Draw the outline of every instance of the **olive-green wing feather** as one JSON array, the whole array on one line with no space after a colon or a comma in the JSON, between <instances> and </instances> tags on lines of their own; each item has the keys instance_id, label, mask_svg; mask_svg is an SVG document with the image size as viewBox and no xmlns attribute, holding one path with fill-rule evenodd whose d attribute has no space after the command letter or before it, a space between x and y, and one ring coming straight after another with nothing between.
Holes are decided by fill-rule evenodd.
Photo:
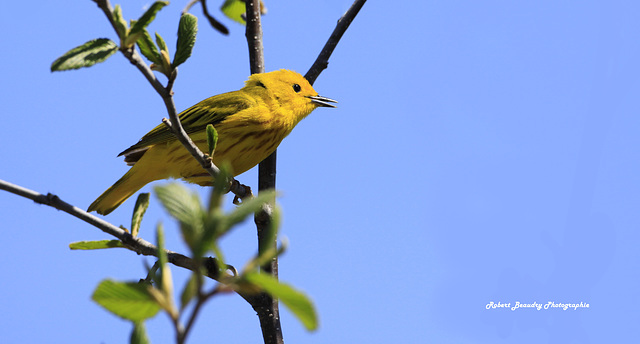
<instances>
[{"instance_id":1,"label":"olive-green wing feather","mask_svg":"<svg viewBox=\"0 0 640 344\"><path fill-rule=\"evenodd\" d=\"M208 98L185 110L179 114L180 121L187 134L191 134L200 131L204 131L208 124L216 125L228 117L240 111L256 105L256 100L241 91L233 91ZM176 139L174 135L165 124L160 124L141 138L139 142L120 153L118 156L125 155L125 162L130 163L136 162L150 146L170 141Z\"/></svg>"}]
</instances>

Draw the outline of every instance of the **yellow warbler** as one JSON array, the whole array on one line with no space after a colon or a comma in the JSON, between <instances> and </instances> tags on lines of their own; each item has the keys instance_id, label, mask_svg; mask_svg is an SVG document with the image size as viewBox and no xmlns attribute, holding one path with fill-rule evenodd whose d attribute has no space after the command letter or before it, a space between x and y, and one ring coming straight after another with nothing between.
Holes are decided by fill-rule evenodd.
<instances>
[{"instance_id":1,"label":"yellow warbler","mask_svg":"<svg viewBox=\"0 0 640 344\"><path fill-rule=\"evenodd\" d=\"M334 107L335 101L318 95L306 79L298 73L286 69L272 72L251 75L242 89L214 96L200 102L179 114L184 129L198 147L203 151L207 151L206 125L213 124L218 133L218 142L212 161L217 165L224 161L229 163L235 176L249 170L271 154L299 122L318 107ZM140 141L118 155L125 155L125 162L133 166L127 173L93 202L87 209L105 215L111 212L142 187L152 181L169 178L181 178L189 182L205 186L212 184L212 178L180 143L166 125L161 124L142 137Z\"/></svg>"}]
</instances>

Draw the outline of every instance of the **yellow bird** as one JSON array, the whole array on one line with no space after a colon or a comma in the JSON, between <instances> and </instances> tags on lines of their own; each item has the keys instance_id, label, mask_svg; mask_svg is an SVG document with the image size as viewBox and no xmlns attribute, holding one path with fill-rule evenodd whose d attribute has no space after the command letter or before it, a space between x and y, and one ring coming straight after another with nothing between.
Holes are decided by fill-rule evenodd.
<instances>
[{"instance_id":1,"label":"yellow bird","mask_svg":"<svg viewBox=\"0 0 640 344\"><path fill-rule=\"evenodd\" d=\"M251 75L242 89L214 96L202 101L180 113L179 118L186 132L202 151L207 151L206 125L212 124L218 132L218 141L213 158L213 163L219 166L224 160L229 163L235 176L249 170L270 155L298 123L318 107L334 107L335 100L319 96L303 76L290 70L280 70L267 73ZM166 125L160 124L148 133L137 143L119 154L124 155L126 163L132 167L127 173L101 195L89 206L88 211L95 211L106 216L146 184L156 180L171 178L181 178L189 182L205 186L212 185L212 178L180 143Z\"/></svg>"}]
</instances>

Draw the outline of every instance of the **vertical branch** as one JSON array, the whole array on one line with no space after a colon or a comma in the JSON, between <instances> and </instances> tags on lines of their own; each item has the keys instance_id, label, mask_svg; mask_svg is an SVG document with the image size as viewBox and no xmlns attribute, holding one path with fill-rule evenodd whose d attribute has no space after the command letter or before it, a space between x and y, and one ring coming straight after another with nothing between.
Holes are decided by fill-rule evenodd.
<instances>
[{"instance_id":1,"label":"vertical branch","mask_svg":"<svg viewBox=\"0 0 640 344\"><path fill-rule=\"evenodd\" d=\"M248 44L251 74L265 73L260 10L260 0L246 0L246 37ZM265 344L284 344L279 315L278 300L273 298L268 293L263 293L252 299L251 303L259 318ZM270 242L266 239L272 218L273 207L275 199L261 210L255 217L258 239L258 251L261 253L277 246L276 241ZM276 188L276 153L275 151L259 165L259 191ZM277 278L278 274L278 261L275 257L269 263L262 267L262 272L270 274Z\"/></svg>"},{"instance_id":2,"label":"vertical branch","mask_svg":"<svg viewBox=\"0 0 640 344\"><path fill-rule=\"evenodd\" d=\"M259 0L246 0L246 30L245 35L248 43L251 74L261 73L265 73L264 62L264 56L262 40L262 32Z\"/></svg>"}]
</instances>

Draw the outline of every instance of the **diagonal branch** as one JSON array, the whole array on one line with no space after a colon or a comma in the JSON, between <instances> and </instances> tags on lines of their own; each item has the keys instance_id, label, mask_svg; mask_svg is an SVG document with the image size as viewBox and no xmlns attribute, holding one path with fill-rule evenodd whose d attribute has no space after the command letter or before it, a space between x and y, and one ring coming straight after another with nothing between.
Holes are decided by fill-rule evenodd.
<instances>
[{"instance_id":1,"label":"diagonal branch","mask_svg":"<svg viewBox=\"0 0 640 344\"><path fill-rule=\"evenodd\" d=\"M351 6L338 21L336 27L329 38L319 55L305 76L312 86L321 72L328 67L328 61L338 43L347 29L366 1L367 0L355 0Z\"/></svg>"},{"instance_id":2,"label":"diagonal branch","mask_svg":"<svg viewBox=\"0 0 640 344\"><path fill-rule=\"evenodd\" d=\"M0 190L4 190L23 197L30 199L39 204L43 204L65 212L73 216L98 228L104 232L121 240L126 248L139 254L147 256L153 256L157 257L158 250L156 246L141 238L132 236L129 232L83 210L61 200L58 196L51 194L44 195L32 190L1 180L0 181ZM196 272L201 271L195 260L178 253L172 251L166 250L168 257L168 261L176 266L184 268ZM206 276L220 282L219 271L216 258L206 258L202 260L206 272Z\"/></svg>"},{"instance_id":3,"label":"diagonal branch","mask_svg":"<svg viewBox=\"0 0 640 344\"><path fill-rule=\"evenodd\" d=\"M204 16L206 17L212 27L216 30L225 35L229 35L229 30L221 23L211 15L208 11L206 0L191 0L183 10L182 13L183 14L188 12L192 6L201 1Z\"/></svg>"}]
</instances>

